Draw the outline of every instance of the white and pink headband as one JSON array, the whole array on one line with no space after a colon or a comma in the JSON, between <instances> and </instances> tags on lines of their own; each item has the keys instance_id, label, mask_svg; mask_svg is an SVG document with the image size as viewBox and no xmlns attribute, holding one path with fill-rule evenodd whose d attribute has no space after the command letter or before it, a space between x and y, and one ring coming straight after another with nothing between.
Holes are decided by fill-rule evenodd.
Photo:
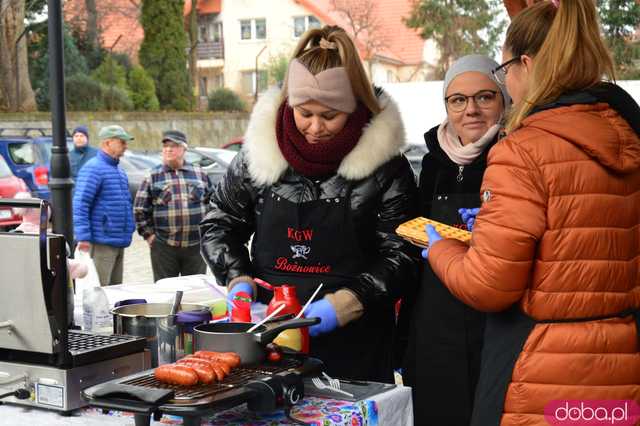
<instances>
[{"instance_id":1,"label":"white and pink headband","mask_svg":"<svg viewBox=\"0 0 640 426\"><path fill-rule=\"evenodd\" d=\"M346 69L342 67L331 68L314 75L297 59L293 59L289 65L288 80L288 103L292 106L296 106L311 100L314 100L326 106L336 110L348 113L354 112L357 104Z\"/></svg>"}]
</instances>

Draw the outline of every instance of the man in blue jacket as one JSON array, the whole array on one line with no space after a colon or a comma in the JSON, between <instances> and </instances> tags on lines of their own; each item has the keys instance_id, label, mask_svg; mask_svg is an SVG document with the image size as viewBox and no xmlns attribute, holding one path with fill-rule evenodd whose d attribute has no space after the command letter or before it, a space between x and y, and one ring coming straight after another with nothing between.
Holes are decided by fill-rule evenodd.
<instances>
[{"instance_id":1,"label":"man in blue jacket","mask_svg":"<svg viewBox=\"0 0 640 426\"><path fill-rule=\"evenodd\" d=\"M75 180L77 177L79 170L91 159L97 155L98 150L89 144L89 136L88 127L81 125L74 129L72 136L74 145L74 148L69 153L69 158L71 170L71 177Z\"/></svg>"},{"instance_id":2,"label":"man in blue jacket","mask_svg":"<svg viewBox=\"0 0 640 426\"><path fill-rule=\"evenodd\" d=\"M74 228L78 249L91 252L102 286L122 283L124 248L130 245L135 227L132 203L128 187L128 178L122 169L118 167L119 159L127 149L127 143L135 139L120 126L112 125L101 128L99 135L101 145L97 155L83 166L78 175L73 203Z\"/></svg>"}]
</instances>

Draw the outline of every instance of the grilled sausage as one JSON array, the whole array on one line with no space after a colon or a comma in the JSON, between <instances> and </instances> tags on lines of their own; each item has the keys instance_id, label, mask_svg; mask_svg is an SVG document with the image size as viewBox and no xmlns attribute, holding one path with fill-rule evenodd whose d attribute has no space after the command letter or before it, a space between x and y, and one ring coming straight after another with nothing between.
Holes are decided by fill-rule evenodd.
<instances>
[{"instance_id":1,"label":"grilled sausage","mask_svg":"<svg viewBox=\"0 0 640 426\"><path fill-rule=\"evenodd\" d=\"M231 369L230 365L224 362L220 361L209 361L219 366L222 370L223 370L225 375L231 374L230 373Z\"/></svg>"},{"instance_id":2,"label":"grilled sausage","mask_svg":"<svg viewBox=\"0 0 640 426\"><path fill-rule=\"evenodd\" d=\"M222 381L227 374L231 371L230 367L226 364L222 362L214 361L210 359L191 356L188 356L177 362L192 363L199 363L207 366L211 368L215 374L218 381Z\"/></svg>"},{"instance_id":3,"label":"grilled sausage","mask_svg":"<svg viewBox=\"0 0 640 426\"><path fill-rule=\"evenodd\" d=\"M193 369L196 373L200 382L204 384L209 384L213 382L216 377L216 375L212 367L208 365L201 363L195 362L192 360L186 359L182 359L176 362L180 365L185 365Z\"/></svg>"},{"instance_id":4,"label":"grilled sausage","mask_svg":"<svg viewBox=\"0 0 640 426\"><path fill-rule=\"evenodd\" d=\"M222 367L221 368L221 363L212 363L212 367L218 379L218 381L222 381L226 375Z\"/></svg>"},{"instance_id":5,"label":"grilled sausage","mask_svg":"<svg viewBox=\"0 0 640 426\"><path fill-rule=\"evenodd\" d=\"M198 376L194 369L183 365L167 364L169 365L162 365L154 370L154 375L156 379L164 383L186 386L191 386L198 383Z\"/></svg>"},{"instance_id":6,"label":"grilled sausage","mask_svg":"<svg viewBox=\"0 0 640 426\"><path fill-rule=\"evenodd\" d=\"M241 359L236 353L230 352L223 352L201 351L197 351L194 355L197 357L207 358L212 360L221 361L227 364L232 368L238 367L241 363Z\"/></svg>"}]
</instances>

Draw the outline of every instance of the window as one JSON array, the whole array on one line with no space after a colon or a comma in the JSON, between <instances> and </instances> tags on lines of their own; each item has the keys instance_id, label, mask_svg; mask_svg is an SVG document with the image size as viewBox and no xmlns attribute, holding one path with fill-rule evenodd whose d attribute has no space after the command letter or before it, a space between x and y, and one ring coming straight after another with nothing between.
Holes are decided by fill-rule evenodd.
<instances>
[{"instance_id":1,"label":"window","mask_svg":"<svg viewBox=\"0 0 640 426\"><path fill-rule=\"evenodd\" d=\"M220 73L213 76L212 83L213 88L216 89L224 87L224 74Z\"/></svg>"},{"instance_id":2,"label":"window","mask_svg":"<svg viewBox=\"0 0 640 426\"><path fill-rule=\"evenodd\" d=\"M208 36L207 26L202 24L200 25L199 26L198 37L198 41L201 42L207 42L209 37Z\"/></svg>"},{"instance_id":3,"label":"window","mask_svg":"<svg viewBox=\"0 0 640 426\"><path fill-rule=\"evenodd\" d=\"M243 93L250 95L256 94L255 93L257 83L258 91L259 92L266 90L268 82L268 75L266 70L259 70L258 74L258 78L256 82L256 76L255 70L250 71L242 71L242 87Z\"/></svg>"},{"instance_id":4,"label":"window","mask_svg":"<svg viewBox=\"0 0 640 426\"><path fill-rule=\"evenodd\" d=\"M391 70L387 70L387 82L394 82L394 75L392 71Z\"/></svg>"},{"instance_id":5,"label":"window","mask_svg":"<svg viewBox=\"0 0 640 426\"><path fill-rule=\"evenodd\" d=\"M9 152L11 159L15 164L22 165L30 165L35 163L35 156L32 144L30 143L16 143L14 144L9 144Z\"/></svg>"},{"instance_id":6,"label":"window","mask_svg":"<svg viewBox=\"0 0 640 426\"><path fill-rule=\"evenodd\" d=\"M262 40L266 39L266 19L260 18L261 19L240 20L241 38L243 40L249 40L253 39Z\"/></svg>"},{"instance_id":7,"label":"window","mask_svg":"<svg viewBox=\"0 0 640 426\"><path fill-rule=\"evenodd\" d=\"M221 42L222 38L222 23L218 22L215 22L211 23L210 28L211 41L216 43Z\"/></svg>"},{"instance_id":8,"label":"window","mask_svg":"<svg viewBox=\"0 0 640 426\"><path fill-rule=\"evenodd\" d=\"M201 77L199 83L199 88L200 96L207 96L208 92L207 82L208 84L207 77L205 76L203 77Z\"/></svg>"},{"instance_id":9,"label":"window","mask_svg":"<svg viewBox=\"0 0 640 426\"><path fill-rule=\"evenodd\" d=\"M243 40L247 40L252 38L252 21L250 20L242 20L240 21L241 31L241 39Z\"/></svg>"},{"instance_id":10,"label":"window","mask_svg":"<svg viewBox=\"0 0 640 426\"><path fill-rule=\"evenodd\" d=\"M0 178L3 178L8 177L13 175L12 171L11 170L6 162L2 156L0 156Z\"/></svg>"},{"instance_id":11,"label":"window","mask_svg":"<svg viewBox=\"0 0 640 426\"><path fill-rule=\"evenodd\" d=\"M317 28L321 27L321 22L315 17L310 15L308 16L304 16L294 17L294 37L297 38L301 36L308 30L312 28Z\"/></svg>"},{"instance_id":12,"label":"window","mask_svg":"<svg viewBox=\"0 0 640 426\"><path fill-rule=\"evenodd\" d=\"M258 19L256 20L255 21L255 38L258 39L266 39L266 20L264 19Z\"/></svg>"}]
</instances>

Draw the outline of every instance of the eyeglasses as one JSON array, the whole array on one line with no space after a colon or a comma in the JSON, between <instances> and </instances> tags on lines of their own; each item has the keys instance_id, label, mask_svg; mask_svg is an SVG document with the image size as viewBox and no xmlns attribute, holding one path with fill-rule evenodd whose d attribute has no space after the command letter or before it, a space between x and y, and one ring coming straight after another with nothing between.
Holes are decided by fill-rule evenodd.
<instances>
[{"instance_id":1,"label":"eyeglasses","mask_svg":"<svg viewBox=\"0 0 640 426\"><path fill-rule=\"evenodd\" d=\"M491 90L482 90L473 95L468 96L466 95L456 93L444 98L447 105L447 109L454 112L463 112L467 107L469 98L473 98L474 102L479 108L486 109L493 107L496 102L498 92Z\"/></svg>"},{"instance_id":2,"label":"eyeglasses","mask_svg":"<svg viewBox=\"0 0 640 426\"><path fill-rule=\"evenodd\" d=\"M511 65L517 62L520 62L521 58L519 55L505 62L497 67L491 71L496 81L500 84L505 84L506 79L506 75L510 66Z\"/></svg>"}]
</instances>

